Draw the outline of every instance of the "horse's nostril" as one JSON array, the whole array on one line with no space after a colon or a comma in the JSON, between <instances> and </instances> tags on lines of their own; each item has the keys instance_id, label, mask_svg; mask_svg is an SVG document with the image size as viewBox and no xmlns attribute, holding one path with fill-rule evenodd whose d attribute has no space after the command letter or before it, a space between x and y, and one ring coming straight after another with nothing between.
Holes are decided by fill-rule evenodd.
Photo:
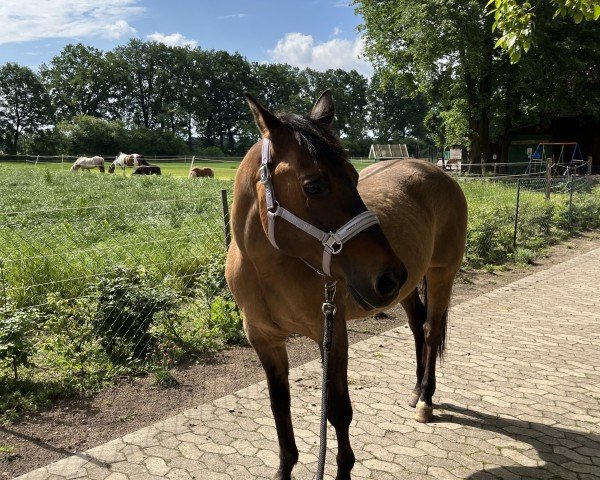
<instances>
[{"instance_id":1,"label":"horse's nostril","mask_svg":"<svg viewBox=\"0 0 600 480\"><path fill-rule=\"evenodd\" d=\"M376 283L376 287L377 291L382 297L386 297L393 296L397 293L400 287L400 280L395 273L390 271L391 272L386 272L379 276Z\"/></svg>"}]
</instances>

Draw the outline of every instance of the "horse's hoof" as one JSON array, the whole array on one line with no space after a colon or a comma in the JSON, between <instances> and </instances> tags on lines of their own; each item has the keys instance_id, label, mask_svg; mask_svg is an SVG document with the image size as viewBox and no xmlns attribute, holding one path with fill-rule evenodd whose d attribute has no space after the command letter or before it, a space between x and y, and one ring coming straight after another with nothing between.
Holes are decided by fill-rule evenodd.
<instances>
[{"instance_id":1,"label":"horse's hoof","mask_svg":"<svg viewBox=\"0 0 600 480\"><path fill-rule=\"evenodd\" d=\"M433 406L429 406L423 401L418 401L416 408L415 417L414 417L417 422L424 423L428 423L432 420L433 416Z\"/></svg>"},{"instance_id":2,"label":"horse's hoof","mask_svg":"<svg viewBox=\"0 0 600 480\"><path fill-rule=\"evenodd\" d=\"M419 400L421 394L413 392L410 396L409 399L408 403L410 407L415 408Z\"/></svg>"}]
</instances>

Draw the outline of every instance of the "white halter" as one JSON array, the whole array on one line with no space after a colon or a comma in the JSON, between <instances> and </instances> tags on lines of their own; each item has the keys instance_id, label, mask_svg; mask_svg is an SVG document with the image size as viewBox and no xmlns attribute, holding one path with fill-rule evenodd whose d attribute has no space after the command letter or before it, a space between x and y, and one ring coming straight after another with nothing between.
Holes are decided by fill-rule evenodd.
<instances>
[{"instance_id":1,"label":"white halter","mask_svg":"<svg viewBox=\"0 0 600 480\"><path fill-rule=\"evenodd\" d=\"M269 166L272 162L270 151L270 139L263 138L261 165L259 170L260 182L264 184L266 196L268 225L268 237L272 245L279 250L275 240L275 218L280 217L317 239L321 242L324 248L322 262L322 271L326 276L331 276L330 268L331 256L337 254L342 250L343 244L359 233L372 225L379 224L379 220L375 214L367 210L357 215L335 232L325 232L304 221L281 206L276 199Z\"/></svg>"}]
</instances>

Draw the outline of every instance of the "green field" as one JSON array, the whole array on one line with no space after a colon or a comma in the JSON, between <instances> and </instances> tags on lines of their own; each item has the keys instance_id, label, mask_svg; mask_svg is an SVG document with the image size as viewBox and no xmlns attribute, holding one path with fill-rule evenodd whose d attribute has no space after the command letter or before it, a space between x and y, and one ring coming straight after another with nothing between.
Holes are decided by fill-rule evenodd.
<instances>
[{"instance_id":1,"label":"green field","mask_svg":"<svg viewBox=\"0 0 600 480\"><path fill-rule=\"evenodd\" d=\"M77 392L92 392L119 376L151 371L167 380L171 362L243 339L239 315L224 282L224 237L221 210L221 188L231 194L236 163L210 162L217 179L185 179L189 165L164 162L162 176L127 177L91 172L69 173L66 165L0 163L0 412L6 412L5 419L55 398ZM569 211L569 197L564 182L557 184L549 201L544 198L544 184L538 179L522 183L521 202L517 249L512 249L516 192L514 183L467 179L460 182L470 207L465 268L482 265L492 269L511 260L528 263L545 247L581 229L600 228L600 189L585 181L577 184Z\"/></svg>"},{"instance_id":2,"label":"green field","mask_svg":"<svg viewBox=\"0 0 600 480\"><path fill-rule=\"evenodd\" d=\"M225 180L229 180L233 179L241 160L228 159L226 160L204 160L194 161L193 167L209 167L215 172L215 178ZM187 178L191 167L191 160L187 161L176 161L156 159L150 159L147 160L152 164L160 166L162 175L183 178ZM68 171L72 164L71 160L63 162L57 161L41 161L36 164L34 160L22 163L8 162L3 163L0 159L0 169L5 165L19 165L25 169L49 170L53 172L60 171ZM351 162L358 171L374 162L364 159L351 159ZM80 174L99 173L98 170L87 171L87 172L82 171L76 172ZM132 169L128 168L125 173L125 176L131 176ZM123 176L122 170L116 170L115 175ZM106 168L107 170L111 162L106 162Z\"/></svg>"}]
</instances>

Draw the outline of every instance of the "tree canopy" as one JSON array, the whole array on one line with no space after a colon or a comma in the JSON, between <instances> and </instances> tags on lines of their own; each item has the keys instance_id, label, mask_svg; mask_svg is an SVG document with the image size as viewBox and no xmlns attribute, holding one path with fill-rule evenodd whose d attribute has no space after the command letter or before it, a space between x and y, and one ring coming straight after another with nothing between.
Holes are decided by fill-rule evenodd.
<instances>
[{"instance_id":1,"label":"tree canopy","mask_svg":"<svg viewBox=\"0 0 600 480\"><path fill-rule=\"evenodd\" d=\"M310 69L300 69L284 64L262 64L251 62L238 53L185 47L170 47L160 43L132 39L126 44L106 52L82 44L68 45L36 73L26 69L31 95L26 101L31 112L41 112L41 106L55 114L57 124L44 120L52 129L41 129L43 121L30 117L19 125L19 135L25 133L31 138L27 143L11 135L10 149L15 151L20 142L22 148L44 153L92 154L123 150L130 145L137 145L135 138L148 140L144 148L134 148L149 154L176 154L186 150L241 154L259 137L241 93L248 89L272 109L308 113L315 98L327 88L332 89L336 104L336 129L353 155L367 155L371 135L397 138L408 135L427 136L419 124L423 116L413 118L414 112L423 101L407 97L402 100L402 109L383 115L370 113L373 108L380 110L383 104L390 105L390 93L357 72L333 69L322 72ZM5 97L13 91L14 75L4 79ZM8 123L2 123L3 136L8 138ZM5 70L22 67L6 65Z\"/></svg>"},{"instance_id":2,"label":"tree canopy","mask_svg":"<svg viewBox=\"0 0 600 480\"><path fill-rule=\"evenodd\" d=\"M514 0L489 0L486 6L489 13L494 15L493 31L497 28L503 35L497 40L496 46L508 51L512 63L517 63L524 53L528 52L535 40L534 34L536 11L544 8L541 2L533 3L529 1L521 2ZM548 2L554 10L553 18L559 17L563 18L572 18L575 24L580 24L583 20L594 21L600 19L600 2L592 0L551 0Z\"/></svg>"},{"instance_id":3,"label":"tree canopy","mask_svg":"<svg viewBox=\"0 0 600 480\"><path fill-rule=\"evenodd\" d=\"M489 15L484 3L476 0L356 0L354 4L363 21L361 27L366 43L366 54L376 67L377 75L396 83L412 96L422 95L427 105L425 124L437 143L446 146L458 144L468 148L471 162L491 161L491 142L495 140L504 143L512 130L521 126L543 124L558 116L589 115L600 117L598 98L600 94L599 74L600 30L591 22L582 22L574 28L572 20L555 15L555 6L540 1L535 11L539 24L546 27L536 29L529 53L518 63L511 62L511 54L504 50L494 48L501 39L501 32L494 28L494 15Z\"/></svg>"},{"instance_id":4,"label":"tree canopy","mask_svg":"<svg viewBox=\"0 0 600 480\"><path fill-rule=\"evenodd\" d=\"M41 82L31 69L12 63L8 63L0 68L0 134L9 152L16 153L20 137L25 133L32 133L41 128L50 124L52 120L52 115L49 97Z\"/></svg>"}]
</instances>

